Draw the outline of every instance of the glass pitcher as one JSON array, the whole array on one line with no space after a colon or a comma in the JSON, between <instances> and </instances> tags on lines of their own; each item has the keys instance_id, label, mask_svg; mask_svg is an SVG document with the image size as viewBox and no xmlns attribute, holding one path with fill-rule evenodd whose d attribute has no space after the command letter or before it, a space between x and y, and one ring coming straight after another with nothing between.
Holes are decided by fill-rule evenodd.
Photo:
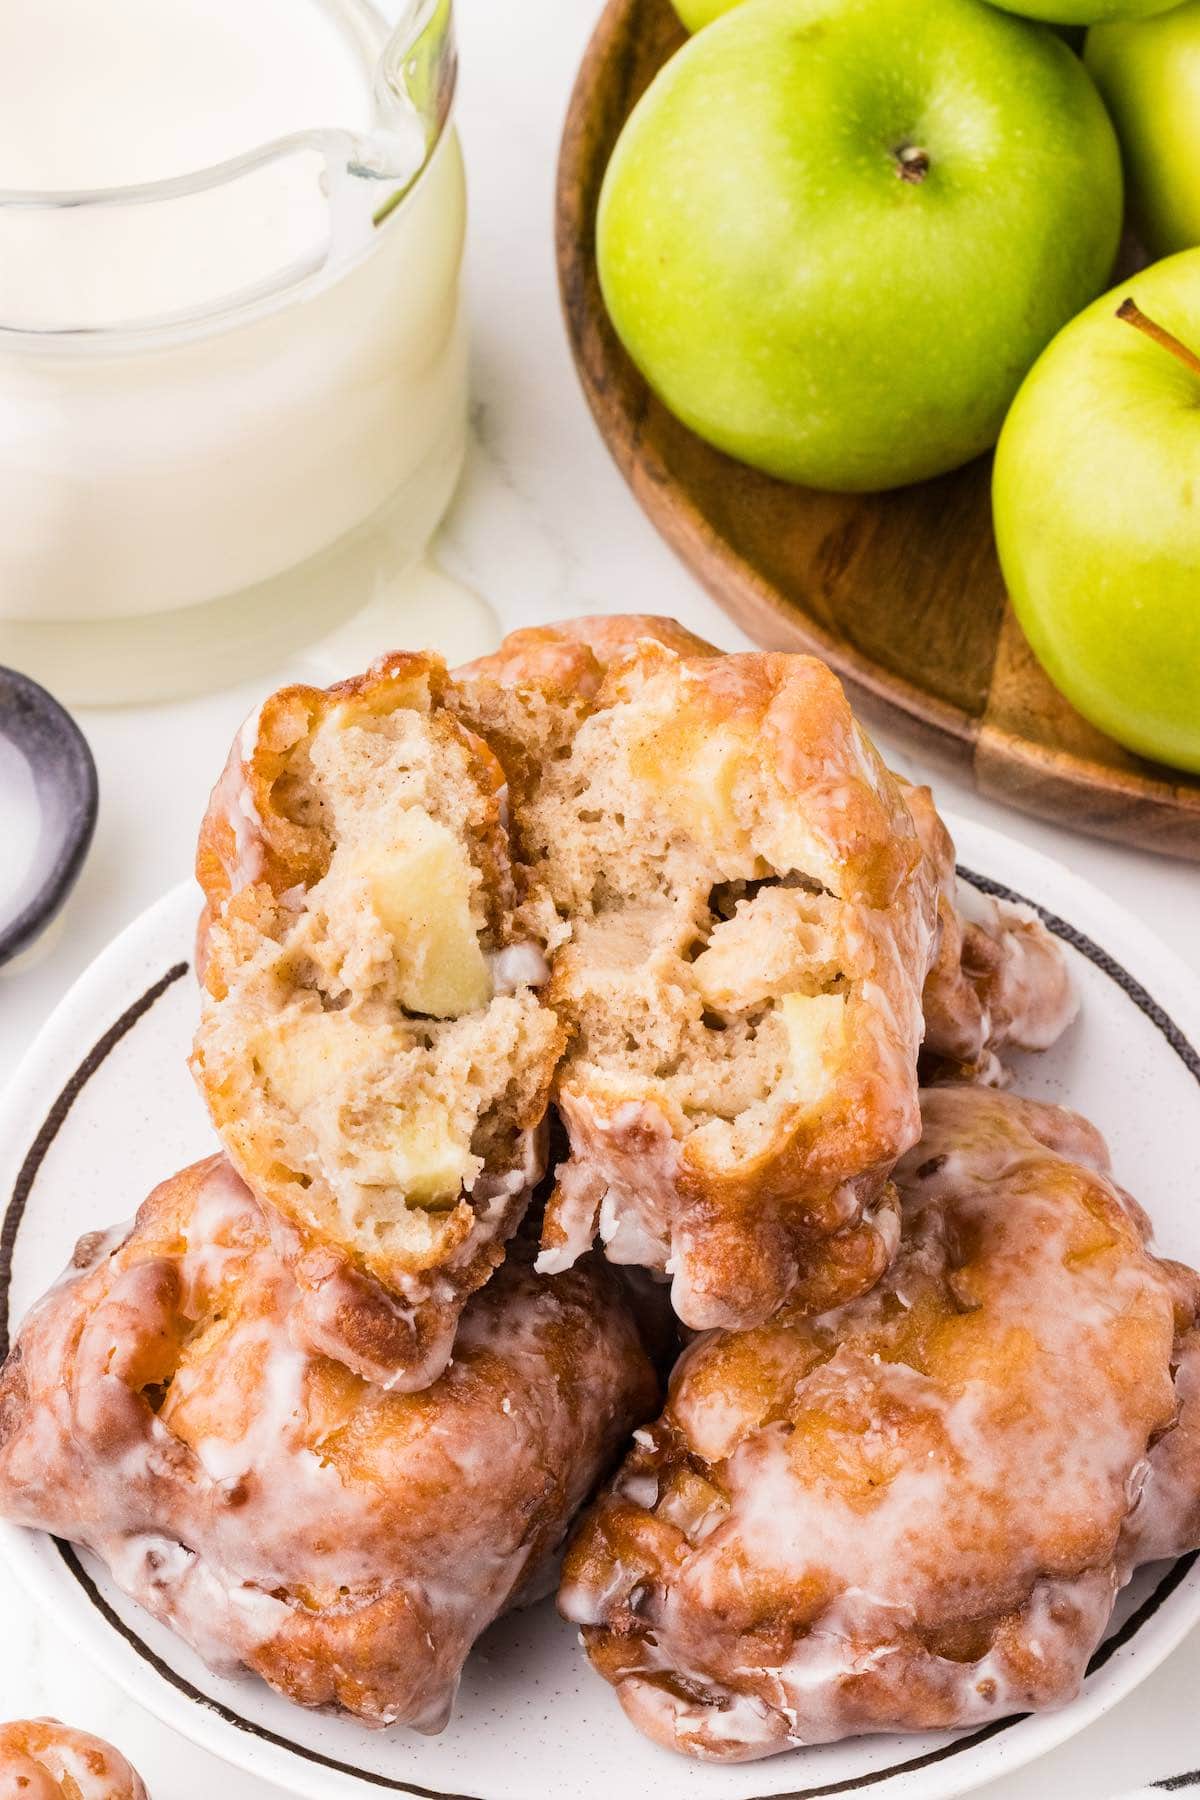
<instances>
[{"instance_id":1,"label":"glass pitcher","mask_svg":"<svg viewBox=\"0 0 1200 1800\"><path fill-rule=\"evenodd\" d=\"M386 10L362 0L288 0L296 19L315 6L362 80L362 120L350 126L319 120L201 169L112 187L0 191L0 658L77 702L158 698L249 677L382 595L422 550L451 497L466 445L466 357L459 287L466 212L462 159L451 119L457 68L450 0L418 0Z\"/></svg>"}]
</instances>

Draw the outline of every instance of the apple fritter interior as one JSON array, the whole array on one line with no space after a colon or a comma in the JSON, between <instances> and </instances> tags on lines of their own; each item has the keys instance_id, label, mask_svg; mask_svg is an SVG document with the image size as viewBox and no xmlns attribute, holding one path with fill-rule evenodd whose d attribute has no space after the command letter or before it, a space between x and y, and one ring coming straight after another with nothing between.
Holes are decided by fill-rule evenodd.
<instances>
[{"instance_id":1,"label":"apple fritter interior","mask_svg":"<svg viewBox=\"0 0 1200 1800\"><path fill-rule=\"evenodd\" d=\"M1070 1700L1134 1564L1200 1544L1200 1360L1196 1351L1200 1277L1149 1253L1147 1220L1110 1180L1104 1143L1086 1122L1060 1109L968 1086L925 1091L923 1139L898 1165L904 1236L895 1262L873 1292L819 1318L788 1310L757 1331L704 1335L681 1358L661 1421L637 1433L627 1464L581 1525L567 1559L559 1603L634 1723L661 1743L700 1758L739 1760L864 1732L964 1727Z\"/></svg>"},{"instance_id":2,"label":"apple fritter interior","mask_svg":"<svg viewBox=\"0 0 1200 1800\"><path fill-rule=\"evenodd\" d=\"M146 1789L137 1773L120 1753L101 1739L48 1718L0 1723L0 1800L147 1800Z\"/></svg>"},{"instance_id":3,"label":"apple fritter interior","mask_svg":"<svg viewBox=\"0 0 1200 1800\"><path fill-rule=\"evenodd\" d=\"M460 1307L498 1263L541 1171L541 1124L563 1032L536 990L549 974L540 947L513 932L515 893L504 818L504 776L493 754L445 708L446 673L436 658L397 655L377 664L361 679L330 690L288 688L272 696L236 745L203 827L197 866L208 904L201 936L207 998L192 1057L194 1072L229 1155L256 1193L270 1204L298 1279L322 1300L323 1345L364 1373L408 1388L424 1385L446 1364Z\"/></svg>"},{"instance_id":4,"label":"apple fritter interior","mask_svg":"<svg viewBox=\"0 0 1200 1800\"><path fill-rule=\"evenodd\" d=\"M306 1296L273 1246L256 1201L222 1157L178 1174L151 1194L123 1242L83 1240L72 1278L52 1290L29 1317L0 1378L0 1516L86 1545L105 1561L119 1585L219 1669L244 1665L300 1705L337 1707L374 1726L403 1722L428 1732L444 1726L470 1645L556 1549L576 1509L656 1402L658 1389L616 1275L595 1258L554 1280L534 1275L530 1255L516 1251L462 1314L452 1364L422 1393L389 1392L304 1347Z\"/></svg>"},{"instance_id":5,"label":"apple fritter interior","mask_svg":"<svg viewBox=\"0 0 1200 1800\"><path fill-rule=\"evenodd\" d=\"M572 1147L547 1210L542 1269L565 1268L600 1235L609 1258L670 1273L675 1311L691 1327L759 1322L791 1295L821 1306L871 1285L897 1241L889 1168L919 1129L914 1068L922 1028L920 994L932 950L935 899L931 875L900 794L855 721L839 684L823 664L802 656L683 654L647 634L622 652L617 620L596 649L550 632L507 649L463 678L469 718L486 735L525 740L515 785L514 840L525 868L532 921L540 896L561 926L547 998L571 1031L554 1092ZM564 694L565 667L583 677ZM552 923L530 924L551 940Z\"/></svg>"}]
</instances>

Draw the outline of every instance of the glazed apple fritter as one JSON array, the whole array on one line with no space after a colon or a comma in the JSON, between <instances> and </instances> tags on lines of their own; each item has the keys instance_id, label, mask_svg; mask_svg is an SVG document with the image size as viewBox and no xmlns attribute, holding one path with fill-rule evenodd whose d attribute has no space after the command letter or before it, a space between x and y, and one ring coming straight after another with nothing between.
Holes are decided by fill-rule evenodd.
<instances>
[{"instance_id":1,"label":"glazed apple fritter","mask_svg":"<svg viewBox=\"0 0 1200 1800\"><path fill-rule=\"evenodd\" d=\"M128 1234L82 1241L73 1274L33 1309L0 1376L0 1516L86 1545L107 1564L118 1584L218 1668L246 1667L300 1705L337 1707L375 1726L403 1722L428 1732L445 1725L464 1660L479 1633L534 1579L634 1426L655 1408L658 1389L616 1275L595 1258L554 1280L534 1275L529 1256L516 1251L462 1314L452 1364L422 1393L389 1392L308 1347L310 1298L274 1249L260 1209L226 1161L215 1157L171 1178L148 1199Z\"/></svg>"},{"instance_id":2,"label":"glazed apple fritter","mask_svg":"<svg viewBox=\"0 0 1200 1800\"><path fill-rule=\"evenodd\" d=\"M0 1800L147 1800L146 1790L137 1773L112 1746L91 1735L47 1718L0 1723Z\"/></svg>"},{"instance_id":3,"label":"glazed apple fritter","mask_svg":"<svg viewBox=\"0 0 1200 1800\"><path fill-rule=\"evenodd\" d=\"M1200 1276L1150 1254L1146 1217L1112 1182L1101 1137L1072 1113L972 1086L925 1092L923 1137L897 1168L904 1234L897 1259L873 1292L819 1318L788 1311L757 1331L701 1336L680 1359L660 1422L639 1432L623 1470L582 1524L568 1557L559 1601L633 1722L662 1744L701 1758L741 1760L863 1732L953 1728L1059 1704L1072 1698L1134 1564L1200 1544Z\"/></svg>"}]
</instances>

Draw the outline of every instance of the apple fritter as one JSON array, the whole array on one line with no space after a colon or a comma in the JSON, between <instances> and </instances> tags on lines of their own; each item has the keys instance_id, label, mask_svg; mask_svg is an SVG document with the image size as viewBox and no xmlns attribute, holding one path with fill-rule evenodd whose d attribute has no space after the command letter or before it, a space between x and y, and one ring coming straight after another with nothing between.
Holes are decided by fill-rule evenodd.
<instances>
[{"instance_id":1,"label":"apple fritter","mask_svg":"<svg viewBox=\"0 0 1200 1800\"><path fill-rule=\"evenodd\" d=\"M1146 1217L1112 1182L1099 1133L1068 1111L963 1085L925 1091L923 1139L898 1164L904 1231L897 1259L873 1291L820 1318L788 1310L759 1330L699 1337L678 1364L662 1419L640 1432L621 1472L581 1525L568 1556L559 1601L635 1725L666 1746L703 1759L744 1760L859 1733L959 1728L1072 1698L1134 1564L1200 1544L1200 1276L1150 1254Z\"/></svg>"},{"instance_id":2,"label":"apple fritter","mask_svg":"<svg viewBox=\"0 0 1200 1800\"><path fill-rule=\"evenodd\" d=\"M589 698L582 682L560 700L563 662L615 653L618 627L598 651L547 638L529 648L533 681L512 686L520 648L474 670L477 704L471 723L490 738L493 720L523 706L534 729L549 709L560 737L536 740L525 756L514 813L517 851L562 927L546 997L571 1034L554 1089L572 1147L547 1210L541 1268L565 1268L600 1235L610 1259L670 1273L675 1310L690 1327L755 1324L795 1294L822 1305L871 1285L896 1244L890 1167L919 1131L915 1070L922 1029L921 990L932 953L936 895L913 823L894 783L854 719L838 680L815 658L781 655L685 655L645 635L610 662Z\"/></svg>"},{"instance_id":3,"label":"apple fritter","mask_svg":"<svg viewBox=\"0 0 1200 1800\"><path fill-rule=\"evenodd\" d=\"M0 1377L0 1516L89 1546L128 1594L184 1637L215 1669L248 1668L298 1704L339 1708L367 1723L438 1731L447 1721L463 1663L476 1637L544 1568L580 1504L657 1401L658 1388L616 1275L595 1258L554 1280L536 1276L521 1249L465 1307L451 1365L422 1393L389 1392L306 1347L311 1300L274 1248L259 1206L226 1161L216 1157L176 1175L151 1194L128 1232L82 1241L73 1273L33 1310Z\"/></svg>"},{"instance_id":4,"label":"apple fritter","mask_svg":"<svg viewBox=\"0 0 1200 1800\"><path fill-rule=\"evenodd\" d=\"M855 723L835 678L812 658L723 655L667 619L615 615L514 632L495 654L458 671L458 713L494 746L510 779L515 853L526 874L530 929L556 946L549 998L573 1032L555 1087L573 1149L547 1213L542 1267L562 1267L599 1234L611 1259L670 1272L674 1307L690 1327L753 1325L787 1299L820 1308L870 1286L896 1244L895 1196L887 1172L917 1131L914 1062L922 1034L943 1071L994 1075L996 1050L1008 1042L1049 1043L1073 1009L1063 955L1040 923L997 908L990 926L968 924L957 911L954 848L927 791L889 777Z\"/></svg>"},{"instance_id":5,"label":"apple fritter","mask_svg":"<svg viewBox=\"0 0 1200 1800\"><path fill-rule=\"evenodd\" d=\"M101 1739L50 1718L0 1722L0 1800L147 1800L146 1790L137 1773L120 1753Z\"/></svg>"},{"instance_id":6,"label":"apple fritter","mask_svg":"<svg viewBox=\"0 0 1200 1800\"><path fill-rule=\"evenodd\" d=\"M516 932L503 773L493 754L445 705L447 677L437 658L396 654L339 688L287 688L271 696L236 743L201 830L197 869L207 902L199 943L207 992L191 1065L230 1159L271 1210L277 1238L323 1321L321 1345L363 1373L394 1385L422 1387L445 1367L461 1307L498 1264L542 1170L544 1114L563 1030L537 992L549 975L541 947Z\"/></svg>"}]
</instances>

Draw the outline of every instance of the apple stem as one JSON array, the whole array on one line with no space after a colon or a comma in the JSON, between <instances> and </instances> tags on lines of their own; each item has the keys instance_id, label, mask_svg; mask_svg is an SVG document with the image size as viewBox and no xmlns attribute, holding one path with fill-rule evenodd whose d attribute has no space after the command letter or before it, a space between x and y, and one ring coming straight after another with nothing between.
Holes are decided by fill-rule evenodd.
<instances>
[{"instance_id":1,"label":"apple stem","mask_svg":"<svg viewBox=\"0 0 1200 1800\"><path fill-rule=\"evenodd\" d=\"M1194 374L1200 378L1200 357L1177 337L1143 313L1132 298L1128 296L1118 308L1116 317L1136 327L1154 342L1174 355Z\"/></svg>"},{"instance_id":2,"label":"apple stem","mask_svg":"<svg viewBox=\"0 0 1200 1800\"><path fill-rule=\"evenodd\" d=\"M918 146L905 144L895 152L896 170L899 178L910 184L916 185L923 181L930 168L930 159L928 153Z\"/></svg>"}]
</instances>

